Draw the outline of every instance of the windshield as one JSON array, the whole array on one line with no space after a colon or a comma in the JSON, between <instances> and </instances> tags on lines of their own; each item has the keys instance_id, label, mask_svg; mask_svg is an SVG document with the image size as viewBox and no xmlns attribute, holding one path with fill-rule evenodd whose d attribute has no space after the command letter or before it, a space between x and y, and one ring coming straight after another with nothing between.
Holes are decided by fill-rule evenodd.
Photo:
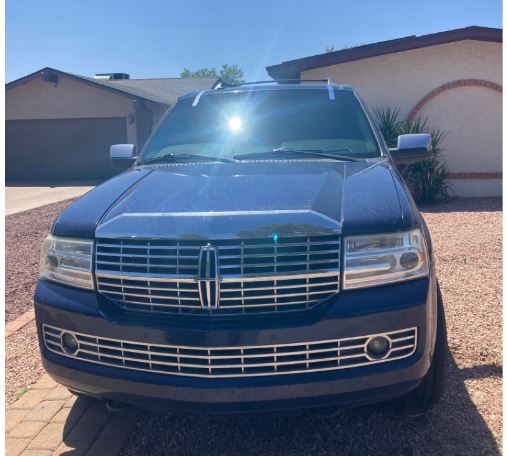
<instances>
[{"instance_id":1,"label":"windshield","mask_svg":"<svg viewBox=\"0 0 507 456\"><path fill-rule=\"evenodd\" d=\"M380 155L378 144L363 110L354 94L347 91L335 91L335 100L330 100L328 90L316 89L298 90L275 90L240 92L215 92L203 95L193 107L194 97L180 100L167 115L145 149L139 163L155 160L159 157L185 155L187 159L192 156L223 157L233 157L239 160L255 157L261 160L263 154L279 154L283 152L287 155L292 151L308 150L357 158L376 157Z\"/></svg>"}]
</instances>

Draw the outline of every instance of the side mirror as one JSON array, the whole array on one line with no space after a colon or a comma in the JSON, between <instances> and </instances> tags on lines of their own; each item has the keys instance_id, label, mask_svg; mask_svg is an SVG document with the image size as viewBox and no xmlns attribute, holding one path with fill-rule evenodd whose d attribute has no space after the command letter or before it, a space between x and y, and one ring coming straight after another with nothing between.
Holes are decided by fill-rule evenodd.
<instances>
[{"instance_id":1,"label":"side mirror","mask_svg":"<svg viewBox=\"0 0 507 456\"><path fill-rule=\"evenodd\" d=\"M117 169L125 170L131 167L134 163L137 158L136 155L136 146L132 144L119 144L110 146L110 152L111 164L112 168Z\"/></svg>"},{"instance_id":2,"label":"side mirror","mask_svg":"<svg viewBox=\"0 0 507 456\"><path fill-rule=\"evenodd\" d=\"M431 134L406 134L398 136L398 141L397 148L390 148L389 150L393 159L396 164L408 164L430 159L432 154L431 138Z\"/></svg>"}]
</instances>

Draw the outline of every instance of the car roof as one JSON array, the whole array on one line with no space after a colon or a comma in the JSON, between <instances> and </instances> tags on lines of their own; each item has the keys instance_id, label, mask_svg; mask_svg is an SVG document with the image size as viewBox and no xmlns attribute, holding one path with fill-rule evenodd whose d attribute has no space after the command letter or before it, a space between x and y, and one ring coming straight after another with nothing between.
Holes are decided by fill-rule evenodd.
<instances>
[{"instance_id":1,"label":"car roof","mask_svg":"<svg viewBox=\"0 0 507 456\"><path fill-rule=\"evenodd\" d=\"M228 93L258 92L265 91L277 91L300 90L317 90L330 91L328 90L354 92L353 86L342 84L336 84L329 81L322 80L314 81L302 81L296 80L293 82L283 82L274 80L272 81L263 81L240 84L224 85L218 85L217 87L200 91L194 91L181 96L179 100L194 97L199 97L205 95Z\"/></svg>"}]
</instances>

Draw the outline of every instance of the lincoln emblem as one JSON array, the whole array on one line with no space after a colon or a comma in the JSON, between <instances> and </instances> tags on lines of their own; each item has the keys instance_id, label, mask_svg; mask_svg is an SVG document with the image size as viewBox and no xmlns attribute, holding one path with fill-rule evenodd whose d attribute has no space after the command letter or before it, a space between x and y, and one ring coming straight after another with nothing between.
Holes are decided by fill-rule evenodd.
<instances>
[{"instance_id":1,"label":"lincoln emblem","mask_svg":"<svg viewBox=\"0 0 507 456\"><path fill-rule=\"evenodd\" d=\"M199 258L198 271L198 275L197 279L201 306L206 309L217 309L219 305L219 270L217 249L209 244L201 247Z\"/></svg>"}]
</instances>

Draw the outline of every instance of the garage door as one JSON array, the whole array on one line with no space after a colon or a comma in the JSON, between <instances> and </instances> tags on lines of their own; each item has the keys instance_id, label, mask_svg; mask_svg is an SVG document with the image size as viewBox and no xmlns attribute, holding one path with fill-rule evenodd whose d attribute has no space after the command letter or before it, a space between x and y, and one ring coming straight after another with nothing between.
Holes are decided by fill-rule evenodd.
<instances>
[{"instance_id":1,"label":"garage door","mask_svg":"<svg viewBox=\"0 0 507 456\"><path fill-rule=\"evenodd\" d=\"M109 159L109 148L111 144L126 143L126 118L83 118L81 119L22 120L14 120L6 121L6 181L61 180L74 180L103 179L118 173L111 169Z\"/></svg>"}]
</instances>

